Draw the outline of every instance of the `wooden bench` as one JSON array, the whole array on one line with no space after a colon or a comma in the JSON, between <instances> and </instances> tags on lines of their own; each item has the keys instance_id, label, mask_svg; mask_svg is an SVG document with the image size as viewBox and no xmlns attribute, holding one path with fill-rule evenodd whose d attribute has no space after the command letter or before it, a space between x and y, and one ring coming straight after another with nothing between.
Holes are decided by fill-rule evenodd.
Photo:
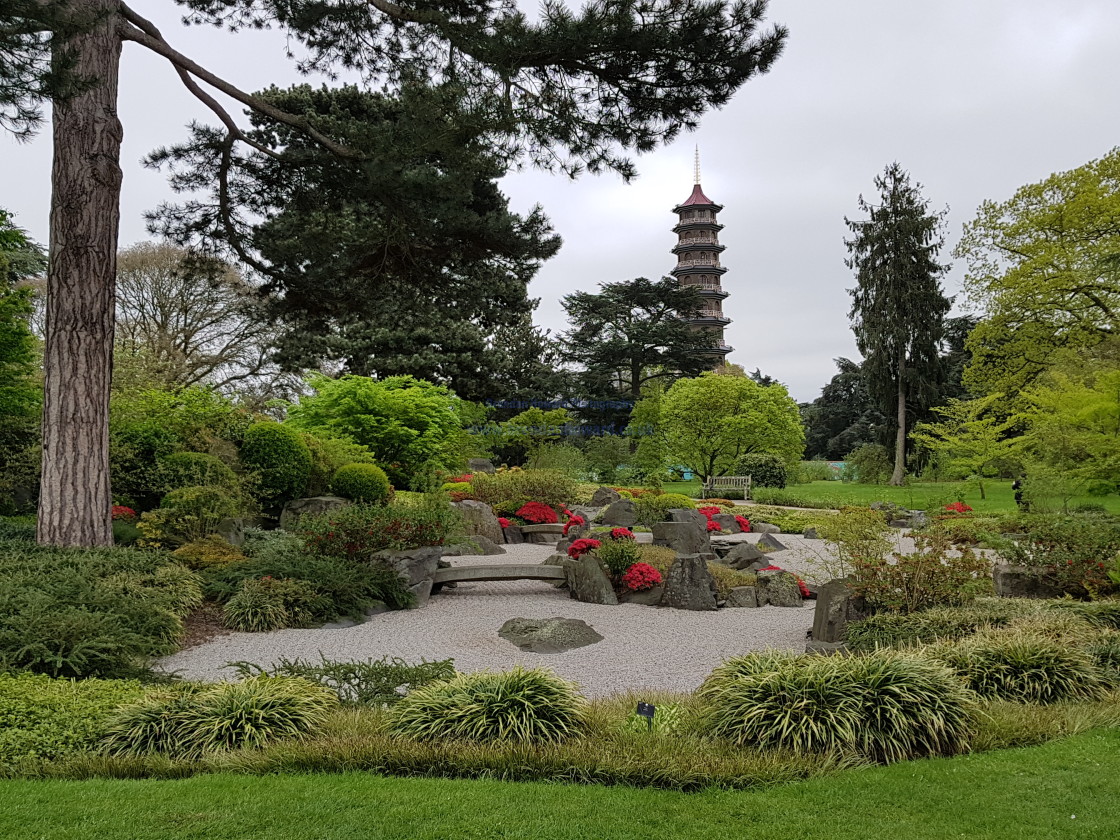
<instances>
[{"instance_id":1,"label":"wooden bench","mask_svg":"<svg viewBox=\"0 0 1120 840\"><path fill-rule=\"evenodd\" d=\"M557 581L566 579L564 568L558 565L538 565L528 564L524 565L504 564L496 565L461 566L435 570L432 576L433 584L474 581L499 581L524 579Z\"/></svg>"},{"instance_id":2,"label":"wooden bench","mask_svg":"<svg viewBox=\"0 0 1120 840\"><path fill-rule=\"evenodd\" d=\"M702 498L706 498L714 491L720 489L727 489L742 490L744 499L750 499L751 481L751 476L729 476L711 477L704 485L702 489Z\"/></svg>"}]
</instances>

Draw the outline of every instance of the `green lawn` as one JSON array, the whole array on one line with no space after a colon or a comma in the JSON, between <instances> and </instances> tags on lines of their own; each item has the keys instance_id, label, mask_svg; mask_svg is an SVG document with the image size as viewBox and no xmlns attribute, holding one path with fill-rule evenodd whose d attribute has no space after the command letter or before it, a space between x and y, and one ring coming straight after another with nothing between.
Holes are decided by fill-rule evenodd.
<instances>
[{"instance_id":1,"label":"green lawn","mask_svg":"<svg viewBox=\"0 0 1120 840\"><path fill-rule=\"evenodd\" d=\"M836 503L865 505L877 501L892 501L912 509L923 509L932 503L956 500L959 492L964 501L978 512L1014 512L1016 507L1010 481L986 480L984 486L986 499L981 499L978 489L962 482L917 482L904 487L893 487L886 485L870 485L832 481L818 481L807 484L791 485L781 492L791 497L809 500L823 500ZM1080 504L1102 504L1111 512L1120 514L1120 496L1114 494L1106 497L1077 497L1070 502L1071 507ZM665 484L665 491L699 497L701 483L695 480L690 482L676 482Z\"/></svg>"},{"instance_id":2,"label":"green lawn","mask_svg":"<svg viewBox=\"0 0 1120 840\"><path fill-rule=\"evenodd\" d=\"M628 788L376 777L366 774L245 776L207 775L176 781L0 781L0 836L8 840L216 840L248 838L275 840L339 840L468 838L482 840L646 840L650 838L786 840L940 840L963 837L972 840L1044 840L1067 837L1083 840L1114 840L1120 821L1120 730L1097 731L1042 746L843 772L836 775L757 791L685 794Z\"/></svg>"}]
</instances>

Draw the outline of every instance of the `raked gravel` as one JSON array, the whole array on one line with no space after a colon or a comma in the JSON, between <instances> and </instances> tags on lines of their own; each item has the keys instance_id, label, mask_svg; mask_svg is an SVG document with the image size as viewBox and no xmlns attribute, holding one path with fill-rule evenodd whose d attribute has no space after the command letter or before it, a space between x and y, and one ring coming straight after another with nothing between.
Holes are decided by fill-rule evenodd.
<instances>
[{"instance_id":1,"label":"raked gravel","mask_svg":"<svg viewBox=\"0 0 1120 840\"><path fill-rule=\"evenodd\" d=\"M161 668L192 680L233 679L228 663L244 661L267 666L280 657L356 661L393 655L411 661L452 658L458 671L505 670L519 664L528 667L546 666L581 685L588 697L641 689L691 692L720 661L754 650L773 648L803 650L813 616L813 600L800 608L726 608L713 612L698 612L625 604L613 607L576 602L546 581L466 582L437 594L422 609L384 613L356 626L343 629L294 629L263 633L232 633L162 659ZM525 653L496 634L504 622L515 617L532 618L564 617L584 620L605 638L599 643L558 654ZM826 550L824 542L790 535L778 535L787 550L771 554L775 564L814 580L810 560ZM452 558L453 564L539 563L554 552L551 546L509 545L504 556ZM727 538L755 542L760 535L750 534Z\"/></svg>"}]
</instances>

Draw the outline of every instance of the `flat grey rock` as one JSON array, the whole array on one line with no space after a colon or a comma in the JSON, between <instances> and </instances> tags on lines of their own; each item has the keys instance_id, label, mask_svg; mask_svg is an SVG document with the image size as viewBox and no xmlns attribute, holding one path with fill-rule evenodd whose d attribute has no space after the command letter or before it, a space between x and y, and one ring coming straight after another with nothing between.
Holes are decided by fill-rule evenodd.
<instances>
[{"instance_id":1,"label":"flat grey rock","mask_svg":"<svg viewBox=\"0 0 1120 840\"><path fill-rule=\"evenodd\" d=\"M557 617L542 619L515 618L506 621L497 634L524 651L542 654L554 654L589 645L602 641L604 637L582 620Z\"/></svg>"}]
</instances>

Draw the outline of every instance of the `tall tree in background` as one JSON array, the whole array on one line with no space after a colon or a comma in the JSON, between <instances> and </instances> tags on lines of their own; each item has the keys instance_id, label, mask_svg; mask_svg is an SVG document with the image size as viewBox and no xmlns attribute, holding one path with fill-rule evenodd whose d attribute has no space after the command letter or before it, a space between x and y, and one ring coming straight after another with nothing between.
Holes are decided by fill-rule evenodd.
<instances>
[{"instance_id":1,"label":"tall tree in background","mask_svg":"<svg viewBox=\"0 0 1120 840\"><path fill-rule=\"evenodd\" d=\"M632 281L600 284L600 293L578 292L563 297L572 328L563 336L569 359L583 366L585 389L592 396L616 395L632 400L640 400L644 386L656 381L668 383L677 378L695 376L711 366L711 360L702 354L713 345L708 331L694 329L686 320L699 312L701 301L698 289L680 285L676 279L668 277L655 282L641 277Z\"/></svg>"},{"instance_id":2,"label":"tall tree in background","mask_svg":"<svg viewBox=\"0 0 1120 840\"><path fill-rule=\"evenodd\" d=\"M832 460L843 460L846 455L862 445L879 442L883 430L888 424L888 418L884 416L877 401L871 398L861 364L845 358L834 359L838 371L822 389L819 398L801 407L802 417L806 431L806 444L805 457Z\"/></svg>"},{"instance_id":3,"label":"tall tree in background","mask_svg":"<svg viewBox=\"0 0 1120 840\"><path fill-rule=\"evenodd\" d=\"M238 30L271 27L282 32L302 71L332 73L344 68L380 87L395 88L404 77L462 87L476 113L490 116L493 141L537 164L575 170L613 168L628 176L634 172L619 147L647 151L695 124L707 108L724 104L746 80L769 68L784 47L785 29L760 30L767 3L717 0L595 0L575 14L560 2L545 5L538 20L531 22L513 4L496 0L436 0L415 6L380 0L178 0L187 10L186 22ZM26 135L38 124L42 99L54 98L50 265L48 277L42 489L38 521L40 542L69 545L111 544L108 421L121 172L119 160L123 131L116 113L122 43L128 41L168 60L186 87L221 120L227 157L250 139L215 93L304 133L339 157L360 163L364 156L313 114L289 112L247 92L175 49L154 24L121 0L8 0L0 11L0 123Z\"/></svg>"},{"instance_id":4,"label":"tall tree in background","mask_svg":"<svg viewBox=\"0 0 1120 840\"><path fill-rule=\"evenodd\" d=\"M864 355L863 369L871 395L882 402L885 413L897 417L894 468L889 484L900 486L905 479L907 410L922 412L930 406L945 376L938 352L951 302L944 294L939 279L948 268L937 261L943 242L943 212L930 213L928 200L922 197L919 184L912 184L909 175L895 161L874 181L881 203L873 204L859 196L859 209L869 218L845 221L854 236L845 240L850 256L845 263L856 272L857 286L850 291L854 302L849 315L860 352Z\"/></svg>"}]
</instances>

